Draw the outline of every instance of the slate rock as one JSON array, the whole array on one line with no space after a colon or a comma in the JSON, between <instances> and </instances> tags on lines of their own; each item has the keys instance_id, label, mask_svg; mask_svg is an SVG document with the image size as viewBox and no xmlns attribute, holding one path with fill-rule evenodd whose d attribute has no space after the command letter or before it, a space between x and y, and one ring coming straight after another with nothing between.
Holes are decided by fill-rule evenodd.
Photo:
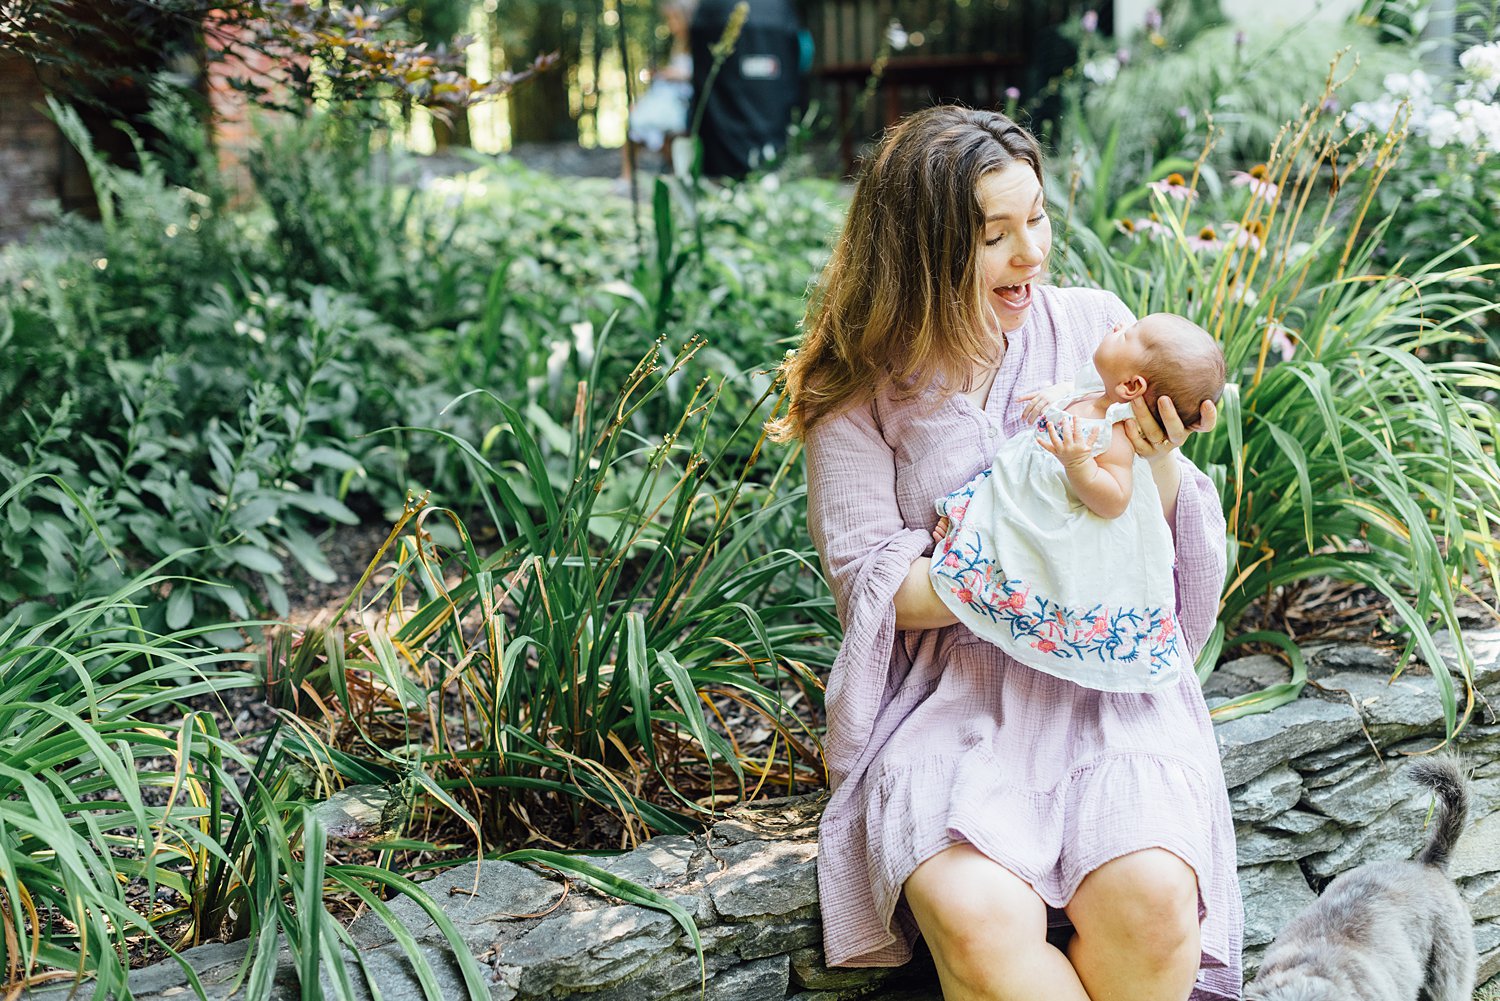
<instances>
[{"instance_id":1,"label":"slate rock","mask_svg":"<svg viewBox=\"0 0 1500 1001\"><path fill-rule=\"evenodd\" d=\"M686 835L663 835L648 840L635 849L620 855L589 860L599 867L647 888L660 888L685 879L696 854L701 850L697 839Z\"/></svg>"},{"instance_id":2,"label":"slate rock","mask_svg":"<svg viewBox=\"0 0 1500 1001\"><path fill-rule=\"evenodd\" d=\"M565 889L561 879L550 878L525 866L498 860L467 863L442 872L420 885L424 891L436 901L453 920L471 947L487 948L497 937L496 925L525 922L525 916L543 912L559 901ZM389 902L390 910L421 941L443 941L443 936L417 901L403 895ZM372 948L395 940L380 916L368 912L351 924L350 933L360 948Z\"/></svg>"},{"instance_id":3,"label":"slate rock","mask_svg":"<svg viewBox=\"0 0 1500 1001\"><path fill-rule=\"evenodd\" d=\"M817 845L811 842L779 841L753 844L754 851L744 851L749 846L741 844L717 854L731 864L725 871L707 876L712 904L719 914L732 921L755 916L790 915L817 903L816 861Z\"/></svg>"},{"instance_id":4,"label":"slate rock","mask_svg":"<svg viewBox=\"0 0 1500 1001\"><path fill-rule=\"evenodd\" d=\"M1456 879L1490 873L1500 869L1500 813L1491 813L1468 825L1461 836L1450 858L1448 872Z\"/></svg>"},{"instance_id":5,"label":"slate rock","mask_svg":"<svg viewBox=\"0 0 1500 1001\"><path fill-rule=\"evenodd\" d=\"M399 945L392 944L371 950L361 950L358 963L348 956L346 964L350 976L354 1001L370 1001L373 997L367 983L373 979L386 1001L419 1001L426 996L414 965ZM477 996L471 992L451 951L446 948L422 944L419 948L430 969L439 997L499 1001L511 1001L518 995L519 979L516 972L480 965L480 982L486 992ZM326 968L321 977L324 997L335 997L333 980ZM293 988L276 996L275 1001L294 1001L304 996Z\"/></svg>"},{"instance_id":6,"label":"slate rock","mask_svg":"<svg viewBox=\"0 0 1500 1001\"><path fill-rule=\"evenodd\" d=\"M1238 874L1245 907L1244 943L1247 947L1269 944L1280 930L1298 913L1316 899L1316 895L1308 885L1298 865L1290 860L1249 867L1241 867Z\"/></svg>"},{"instance_id":7,"label":"slate rock","mask_svg":"<svg viewBox=\"0 0 1500 1001\"><path fill-rule=\"evenodd\" d=\"M497 951L496 961L522 969L521 989L526 995L593 989L619 982L647 965L656 953L674 944L681 931L672 916L630 904L589 910L561 912L543 920L517 940L506 943Z\"/></svg>"},{"instance_id":8,"label":"slate rock","mask_svg":"<svg viewBox=\"0 0 1500 1001\"><path fill-rule=\"evenodd\" d=\"M1471 915L1476 922L1500 917L1500 873L1484 873L1486 874L1459 881L1460 891L1469 907Z\"/></svg>"},{"instance_id":9,"label":"slate rock","mask_svg":"<svg viewBox=\"0 0 1500 1001\"><path fill-rule=\"evenodd\" d=\"M1359 732L1359 717L1351 707L1309 698L1300 698L1269 713L1242 717L1217 724L1215 728L1227 787L1234 788L1290 759L1342 743Z\"/></svg>"},{"instance_id":10,"label":"slate rock","mask_svg":"<svg viewBox=\"0 0 1500 1001\"><path fill-rule=\"evenodd\" d=\"M760 801L730 810L726 818L713 825L709 832L708 843L714 849L724 845L735 845L750 841L815 839L818 823L829 794L821 792L811 794Z\"/></svg>"},{"instance_id":11,"label":"slate rock","mask_svg":"<svg viewBox=\"0 0 1500 1001\"><path fill-rule=\"evenodd\" d=\"M1474 678L1476 687L1483 691L1492 691L1500 681L1500 629L1464 630L1464 636L1474 661ZM1433 637L1438 651L1450 664L1456 663L1457 647L1451 634L1444 630Z\"/></svg>"},{"instance_id":12,"label":"slate rock","mask_svg":"<svg viewBox=\"0 0 1500 1001\"><path fill-rule=\"evenodd\" d=\"M701 991L697 986L668 996L664 1001L753 1001L782 1001L786 997L790 979L789 957L784 954L731 966L717 973L708 981L706 991Z\"/></svg>"},{"instance_id":13,"label":"slate rock","mask_svg":"<svg viewBox=\"0 0 1500 1001\"><path fill-rule=\"evenodd\" d=\"M1314 648L1308 651L1309 674L1317 678L1319 685L1325 685L1325 675L1352 670L1387 677L1395 671L1397 664L1397 656L1394 650L1369 646L1364 644L1339 643Z\"/></svg>"},{"instance_id":14,"label":"slate rock","mask_svg":"<svg viewBox=\"0 0 1500 1001\"><path fill-rule=\"evenodd\" d=\"M1415 676L1406 674L1390 682L1384 676L1348 671L1330 675L1318 681L1328 697L1340 700L1353 698L1364 721L1366 730L1377 745L1382 746L1442 728L1443 712L1436 682L1430 675Z\"/></svg>"},{"instance_id":15,"label":"slate rock","mask_svg":"<svg viewBox=\"0 0 1500 1001\"><path fill-rule=\"evenodd\" d=\"M1500 947L1489 952L1481 954L1478 958L1477 971L1477 982L1483 984L1500 974Z\"/></svg>"},{"instance_id":16,"label":"slate rock","mask_svg":"<svg viewBox=\"0 0 1500 1001\"><path fill-rule=\"evenodd\" d=\"M1267 820L1295 806L1302 794L1302 778L1288 766L1279 765L1235 789L1231 796L1231 807L1235 821L1243 823L1255 823Z\"/></svg>"},{"instance_id":17,"label":"slate rock","mask_svg":"<svg viewBox=\"0 0 1500 1001\"><path fill-rule=\"evenodd\" d=\"M1260 826L1236 825L1237 864L1242 867L1280 861L1298 861L1310 855L1331 850L1339 844L1342 836L1338 827L1325 817L1293 809Z\"/></svg>"},{"instance_id":18,"label":"slate rock","mask_svg":"<svg viewBox=\"0 0 1500 1001\"><path fill-rule=\"evenodd\" d=\"M824 961L824 954L821 948L802 948L790 953L792 983L797 986L809 990L842 991L866 987L885 979L892 974L891 968L829 968Z\"/></svg>"},{"instance_id":19,"label":"slate rock","mask_svg":"<svg viewBox=\"0 0 1500 1001\"><path fill-rule=\"evenodd\" d=\"M1469 781L1470 805L1470 817L1481 817L1500 810L1500 773L1486 776L1473 775Z\"/></svg>"},{"instance_id":20,"label":"slate rock","mask_svg":"<svg viewBox=\"0 0 1500 1001\"><path fill-rule=\"evenodd\" d=\"M1424 792L1399 801L1393 808L1364 826L1345 830L1338 844L1326 852L1311 856L1304 861L1308 870L1318 877L1331 877L1364 862L1395 859L1410 859L1425 841L1427 835L1423 828L1430 800L1428 794Z\"/></svg>"},{"instance_id":21,"label":"slate rock","mask_svg":"<svg viewBox=\"0 0 1500 1001\"><path fill-rule=\"evenodd\" d=\"M1347 767L1360 758L1378 759L1378 753L1361 737L1329 748L1295 758L1291 762L1291 766L1304 776L1304 782L1310 785L1317 784L1324 776L1332 774L1338 767ZM1338 781L1336 777L1327 781Z\"/></svg>"},{"instance_id":22,"label":"slate rock","mask_svg":"<svg viewBox=\"0 0 1500 1001\"><path fill-rule=\"evenodd\" d=\"M1241 658L1218 664L1201 687L1206 697L1233 698L1285 682L1289 679L1288 668L1284 663L1271 656L1260 654Z\"/></svg>"},{"instance_id":23,"label":"slate rock","mask_svg":"<svg viewBox=\"0 0 1500 1001\"><path fill-rule=\"evenodd\" d=\"M1343 827L1361 826L1390 810L1398 798L1411 792L1409 787L1395 776L1399 769L1371 765L1354 771L1338 783L1307 789L1299 803L1303 808L1330 818Z\"/></svg>"},{"instance_id":24,"label":"slate rock","mask_svg":"<svg viewBox=\"0 0 1500 1001\"><path fill-rule=\"evenodd\" d=\"M696 998L705 974L710 985L718 973L739 963L736 956L705 954L701 968L695 951L680 944L675 947L659 951L649 957L648 962L613 984L587 993L559 992L546 997L563 999L586 998L590 1001L653 1001L680 993L691 993ZM522 1001L530 1001L535 996L528 993Z\"/></svg>"},{"instance_id":25,"label":"slate rock","mask_svg":"<svg viewBox=\"0 0 1500 1001\"><path fill-rule=\"evenodd\" d=\"M792 951L821 942L821 921L813 908L809 907L793 914L766 921L751 920L721 924L700 932L705 950L720 953L731 953L741 959L750 960Z\"/></svg>"}]
</instances>

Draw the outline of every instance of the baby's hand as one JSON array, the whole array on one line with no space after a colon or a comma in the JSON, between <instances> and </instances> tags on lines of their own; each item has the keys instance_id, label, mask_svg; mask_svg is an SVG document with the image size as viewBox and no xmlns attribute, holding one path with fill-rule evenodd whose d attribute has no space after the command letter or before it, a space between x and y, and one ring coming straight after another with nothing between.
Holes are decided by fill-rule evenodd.
<instances>
[{"instance_id":1,"label":"baby's hand","mask_svg":"<svg viewBox=\"0 0 1500 1001\"><path fill-rule=\"evenodd\" d=\"M933 531L933 537L935 542L941 542L946 536L951 524L950 519L946 516L942 516Z\"/></svg>"},{"instance_id":2,"label":"baby's hand","mask_svg":"<svg viewBox=\"0 0 1500 1001\"><path fill-rule=\"evenodd\" d=\"M1039 444L1059 459L1065 468L1070 469L1090 460L1099 436L1099 430L1097 426L1085 436L1077 419L1066 417L1061 422L1048 420L1045 429L1045 435L1038 433Z\"/></svg>"},{"instance_id":3,"label":"baby's hand","mask_svg":"<svg viewBox=\"0 0 1500 1001\"><path fill-rule=\"evenodd\" d=\"M1074 389L1072 382L1065 382L1019 395L1015 399L1026 403L1022 413L1023 421L1033 425L1050 406L1071 393Z\"/></svg>"}]
</instances>

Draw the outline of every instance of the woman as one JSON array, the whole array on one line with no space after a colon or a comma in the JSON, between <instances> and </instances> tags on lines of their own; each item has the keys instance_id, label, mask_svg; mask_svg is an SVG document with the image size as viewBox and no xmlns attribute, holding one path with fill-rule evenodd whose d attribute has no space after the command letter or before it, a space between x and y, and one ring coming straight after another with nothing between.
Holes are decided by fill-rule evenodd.
<instances>
[{"instance_id":1,"label":"woman","mask_svg":"<svg viewBox=\"0 0 1500 1001\"><path fill-rule=\"evenodd\" d=\"M828 684L826 754L834 790L820 827L819 876L827 958L831 965L887 966L905 963L918 934L930 945L947 1001L1156 1001L1239 997L1241 916L1231 818L1211 724L1190 663L1176 686L1151 694L1101 693L1028 669L962 628L933 590L928 573L936 499L967 481L1083 366L1108 330L1134 319L1112 293L1042 284L1051 238L1036 140L1001 114L941 105L910 116L888 134L855 190L847 222L808 311L804 341L788 370L792 409L772 432L805 442L810 530L832 587L846 635ZM1175 542L1178 614L1191 657L1212 629L1224 575L1224 524L1219 501L1206 478L1175 450L1188 435L1169 400L1161 400L1159 424L1141 402L1125 428L1135 450L1147 459ZM1199 426L1211 429L1217 415L1207 402Z\"/></svg>"}]
</instances>

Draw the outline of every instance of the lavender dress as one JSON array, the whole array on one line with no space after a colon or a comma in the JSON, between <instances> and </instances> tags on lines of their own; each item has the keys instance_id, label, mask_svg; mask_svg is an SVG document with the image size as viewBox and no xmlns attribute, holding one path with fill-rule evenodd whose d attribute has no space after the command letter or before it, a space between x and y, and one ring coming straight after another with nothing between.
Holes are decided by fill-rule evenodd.
<instances>
[{"instance_id":1,"label":"lavender dress","mask_svg":"<svg viewBox=\"0 0 1500 1001\"><path fill-rule=\"evenodd\" d=\"M828 683L826 755L834 791L820 826L819 879L827 958L830 965L891 966L907 962L918 930L902 899L902 887L919 862L965 841L1027 881L1063 922L1061 911L1088 872L1123 854L1150 847L1169 849L1193 867L1199 882L1203 957L1193 999L1239 998L1242 918L1231 817L1211 722L1190 663L1177 684L1154 693L1111 693L1085 688L1022 666L962 626L897 632L892 597L914 561L932 549L933 503L989 465L998 442L1022 427L1016 395L1072 377L1113 325L1134 320L1115 295L1094 290L1040 287L1025 324L1014 333L983 410L962 394L897 402L885 396L815 425L805 439L810 530L834 593L846 635ZM1190 656L1212 629L1225 570L1224 522L1219 501L1206 478L1184 459L1175 520L1177 609Z\"/></svg>"}]
</instances>

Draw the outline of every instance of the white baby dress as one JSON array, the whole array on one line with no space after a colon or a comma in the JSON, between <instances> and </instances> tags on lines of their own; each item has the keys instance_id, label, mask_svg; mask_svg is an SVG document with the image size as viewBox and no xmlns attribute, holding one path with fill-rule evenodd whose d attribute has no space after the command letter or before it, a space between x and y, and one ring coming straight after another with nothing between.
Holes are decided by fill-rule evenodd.
<instances>
[{"instance_id":1,"label":"white baby dress","mask_svg":"<svg viewBox=\"0 0 1500 1001\"><path fill-rule=\"evenodd\" d=\"M1089 394L1086 390L1050 406L1037 425L1003 442L991 465L958 490L936 501L937 512L950 518L950 528L932 555L931 580L938 595L966 627L1027 666L1089 688L1114 692L1150 692L1176 682L1183 653L1175 613L1174 545L1146 459L1134 458L1132 495L1126 510L1114 520L1097 516L1071 492L1061 462L1037 442L1044 421L1080 421L1084 435L1099 427L1094 455L1110 445L1113 424L1130 416L1130 404L1112 404L1103 419L1076 418L1064 408ZM1091 388L1099 391L1098 376L1090 369Z\"/></svg>"}]
</instances>

